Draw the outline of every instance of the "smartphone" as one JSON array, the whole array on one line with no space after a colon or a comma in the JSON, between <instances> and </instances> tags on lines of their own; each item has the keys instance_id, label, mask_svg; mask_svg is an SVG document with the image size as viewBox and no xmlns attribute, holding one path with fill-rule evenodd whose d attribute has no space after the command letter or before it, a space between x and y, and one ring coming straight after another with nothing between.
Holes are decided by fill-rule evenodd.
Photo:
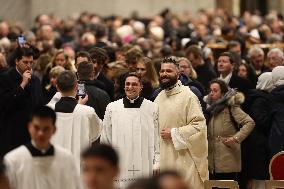
<instances>
[{"instance_id":1,"label":"smartphone","mask_svg":"<svg viewBox=\"0 0 284 189\"><path fill-rule=\"evenodd\" d=\"M83 99L86 95L86 91L84 83L78 83L78 85L77 96L81 96Z\"/></svg>"},{"instance_id":2,"label":"smartphone","mask_svg":"<svg viewBox=\"0 0 284 189\"><path fill-rule=\"evenodd\" d=\"M21 47L25 44L26 41L25 40L24 36L19 36L18 38L18 42Z\"/></svg>"}]
</instances>

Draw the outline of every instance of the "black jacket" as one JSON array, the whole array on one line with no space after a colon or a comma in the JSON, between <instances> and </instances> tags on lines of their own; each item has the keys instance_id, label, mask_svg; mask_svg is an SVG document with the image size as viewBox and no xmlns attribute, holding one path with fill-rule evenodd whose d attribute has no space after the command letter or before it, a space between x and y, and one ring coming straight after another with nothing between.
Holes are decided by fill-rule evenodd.
<instances>
[{"instance_id":1,"label":"black jacket","mask_svg":"<svg viewBox=\"0 0 284 189\"><path fill-rule=\"evenodd\" d=\"M195 68L197 74L197 78L196 80L200 82L203 86L205 89L205 90L209 89L209 82L217 77L217 75L212 64L207 60L204 61L206 62L202 65Z\"/></svg>"},{"instance_id":2,"label":"black jacket","mask_svg":"<svg viewBox=\"0 0 284 189\"><path fill-rule=\"evenodd\" d=\"M247 94L250 89L254 89L254 87L249 81L238 76L234 73L233 73L231 78L229 82L229 86L232 88L237 88L240 92L244 93L244 94L247 98Z\"/></svg>"},{"instance_id":3,"label":"black jacket","mask_svg":"<svg viewBox=\"0 0 284 189\"><path fill-rule=\"evenodd\" d=\"M284 85L282 85L277 87L273 90L271 92L273 103L272 110L271 114L273 115L272 119L272 123L270 131L269 140L269 144L271 152L271 156L279 152L284 150Z\"/></svg>"},{"instance_id":4,"label":"black jacket","mask_svg":"<svg viewBox=\"0 0 284 189\"><path fill-rule=\"evenodd\" d=\"M249 109L248 113L255 122L255 127L247 139L247 164L248 176L250 179L263 180L269 179L269 169L270 155L268 143L268 138L271 125L272 118L271 113L271 95L267 92L259 90L251 90L248 94L248 103Z\"/></svg>"},{"instance_id":5,"label":"black jacket","mask_svg":"<svg viewBox=\"0 0 284 189\"><path fill-rule=\"evenodd\" d=\"M97 87L94 81L83 81L85 85L86 91L88 95L88 100L86 104L87 105L94 108L96 113L100 119L103 119L105 114L106 106L110 103L110 99L107 93Z\"/></svg>"},{"instance_id":6,"label":"black jacket","mask_svg":"<svg viewBox=\"0 0 284 189\"><path fill-rule=\"evenodd\" d=\"M112 102L114 99L114 83L110 80L105 77L103 73L100 73L98 77L97 78L98 81L102 82L105 86L105 90L109 96Z\"/></svg>"},{"instance_id":7,"label":"black jacket","mask_svg":"<svg viewBox=\"0 0 284 189\"><path fill-rule=\"evenodd\" d=\"M43 97L39 79L35 76L32 76L30 83L23 90L20 86L22 81L22 77L15 68L11 68L10 70L0 75L0 117L0 154L1 156L13 149L17 147L30 141L30 139L27 128L27 124L29 120L30 115L33 109L37 106L43 104Z\"/></svg>"},{"instance_id":8,"label":"black jacket","mask_svg":"<svg viewBox=\"0 0 284 189\"><path fill-rule=\"evenodd\" d=\"M234 73L233 73L229 83L229 87L233 88L237 88L238 91L242 92L245 96L245 101L242 105L242 108L247 114L249 107L247 104L247 97L249 90L254 89L254 86L249 81L238 76Z\"/></svg>"}]
</instances>

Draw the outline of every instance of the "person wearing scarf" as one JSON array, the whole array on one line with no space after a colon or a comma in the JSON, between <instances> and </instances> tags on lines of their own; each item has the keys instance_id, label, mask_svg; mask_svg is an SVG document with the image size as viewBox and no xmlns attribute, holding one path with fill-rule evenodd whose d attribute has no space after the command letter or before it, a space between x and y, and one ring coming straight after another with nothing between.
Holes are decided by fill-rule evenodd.
<instances>
[{"instance_id":1,"label":"person wearing scarf","mask_svg":"<svg viewBox=\"0 0 284 189\"><path fill-rule=\"evenodd\" d=\"M245 112L241 110L240 106L244 101L244 95L238 92L234 89L229 89L227 84L221 80L214 80L210 82L210 93L203 99L207 104L207 111L209 112L210 116L208 123L208 148L209 152L208 158L209 164L210 180L234 180L238 181L238 176L241 169L241 143L250 133L253 129L255 124L253 120Z\"/></svg>"}]
</instances>

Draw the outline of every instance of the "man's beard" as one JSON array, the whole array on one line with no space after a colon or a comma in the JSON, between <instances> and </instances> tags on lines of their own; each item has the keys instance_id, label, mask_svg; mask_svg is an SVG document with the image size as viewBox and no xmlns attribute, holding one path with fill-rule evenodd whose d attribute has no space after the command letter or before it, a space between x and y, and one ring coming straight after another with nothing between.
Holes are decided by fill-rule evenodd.
<instances>
[{"instance_id":1,"label":"man's beard","mask_svg":"<svg viewBox=\"0 0 284 189\"><path fill-rule=\"evenodd\" d=\"M161 88L163 89L167 89L173 86L177 83L178 79L177 77L165 77L167 76L163 77L159 79L160 85ZM166 78L170 80L168 81L163 83L162 80Z\"/></svg>"}]
</instances>

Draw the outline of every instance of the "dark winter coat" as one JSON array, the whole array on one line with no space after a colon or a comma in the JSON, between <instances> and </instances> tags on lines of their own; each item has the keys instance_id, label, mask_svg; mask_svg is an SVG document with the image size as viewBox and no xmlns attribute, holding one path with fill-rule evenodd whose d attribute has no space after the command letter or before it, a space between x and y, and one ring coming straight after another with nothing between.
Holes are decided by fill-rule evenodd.
<instances>
[{"instance_id":1,"label":"dark winter coat","mask_svg":"<svg viewBox=\"0 0 284 189\"><path fill-rule=\"evenodd\" d=\"M31 80L28 85L24 89L20 87L22 81L22 77L14 67L8 71L1 74L0 79L0 132L0 156L17 147L30 141L30 139L27 128L27 124L29 120L32 110L43 102L43 97L41 88L40 81L36 76L32 76Z\"/></svg>"},{"instance_id":2,"label":"dark winter coat","mask_svg":"<svg viewBox=\"0 0 284 189\"><path fill-rule=\"evenodd\" d=\"M269 93L261 90L251 90L248 95L248 101L249 109L248 113L255 122L255 128L247 139L247 147L246 151L247 157L247 170L248 178L253 179L260 180L264 180L269 179L269 161L270 163L269 153L268 138L271 125L271 115L270 110L271 106L271 97Z\"/></svg>"},{"instance_id":3,"label":"dark winter coat","mask_svg":"<svg viewBox=\"0 0 284 189\"><path fill-rule=\"evenodd\" d=\"M279 152L284 150L284 85L280 85L273 90L271 92L273 102L272 111L271 109L272 117L272 123L270 131L269 140L269 144L271 152L271 156Z\"/></svg>"}]
</instances>

